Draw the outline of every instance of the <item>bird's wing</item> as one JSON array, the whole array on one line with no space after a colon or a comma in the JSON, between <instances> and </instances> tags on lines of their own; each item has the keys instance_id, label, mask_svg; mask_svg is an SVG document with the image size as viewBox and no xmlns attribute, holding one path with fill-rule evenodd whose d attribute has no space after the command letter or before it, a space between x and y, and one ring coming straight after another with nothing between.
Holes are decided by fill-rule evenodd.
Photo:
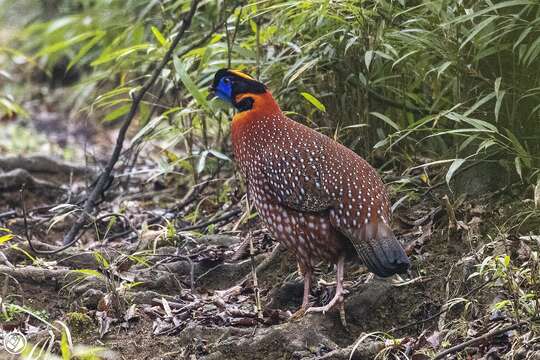
<instances>
[{"instance_id":1,"label":"bird's wing","mask_svg":"<svg viewBox=\"0 0 540 360\"><path fill-rule=\"evenodd\" d=\"M335 202L322 188L322 182L320 177L319 164L316 160L310 159L305 160L305 165L301 166L297 163L294 168L291 164L291 159L270 161L265 168L265 176L270 194L282 205L295 210L303 212L321 212L327 210L333 206Z\"/></svg>"}]
</instances>

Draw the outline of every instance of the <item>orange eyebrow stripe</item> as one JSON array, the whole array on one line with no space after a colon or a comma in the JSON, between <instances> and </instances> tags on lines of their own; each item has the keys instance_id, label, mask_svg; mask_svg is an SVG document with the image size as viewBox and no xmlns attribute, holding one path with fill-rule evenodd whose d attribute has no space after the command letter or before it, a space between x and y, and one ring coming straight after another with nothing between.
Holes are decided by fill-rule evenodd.
<instances>
[{"instance_id":1,"label":"orange eyebrow stripe","mask_svg":"<svg viewBox=\"0 0 540 360\"><path fill-rule=\"evenodd\" d=\"M254 78L238 70L229 70L229 72L240 77L250 80L255 80Z\"/></svg>"}]
</instances>

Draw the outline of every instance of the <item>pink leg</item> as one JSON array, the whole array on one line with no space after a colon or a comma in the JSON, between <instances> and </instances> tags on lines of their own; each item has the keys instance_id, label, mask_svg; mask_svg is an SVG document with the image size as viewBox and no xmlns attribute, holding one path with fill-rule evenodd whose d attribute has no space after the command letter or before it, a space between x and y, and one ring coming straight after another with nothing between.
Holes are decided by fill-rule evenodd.
<instances>
[{"instance_id":1,"label":"pink leg","mask_svg":"<svg viewBox=\"0 0 540 360\"><path fill-rule=\"evenodd\" d=\"M309 298L311 286L311 276L312 278L311 270L307 270L304 274L304 287L303 300L301 308L305 310L309 307Z\"/></svg>"},{"instance_id":2,"label":"pink leg","mask_svg":"<svg viewBox=\"0 0 540 360\"><path fill-rule=\"evenodd\" d=\"M296 320L302 318L306 311L309 307L309 298L311 286L312 274L312 269L303 269L301 265L299 265L300 271L303 275L304 281L304 288L303 299L301 308L296 311L291 317L292 320Z\"/></svg>"},{"instance_id":3,"label":"pink leg","mask_svg":"<svg viewBox=\"0 0 540 360\"><path fill-rule=\"evenodd\" d=\"M342 255L338 260L337 266L337 270L336 281L337 282L335 295L330 301L327 305L320 307L311 307L307 309L306 313L315 312L322 312L323 314L327 312L343 301L343 296L344 292L343 287L344 265L344 258Z\"/></svg>"}]
</instances>

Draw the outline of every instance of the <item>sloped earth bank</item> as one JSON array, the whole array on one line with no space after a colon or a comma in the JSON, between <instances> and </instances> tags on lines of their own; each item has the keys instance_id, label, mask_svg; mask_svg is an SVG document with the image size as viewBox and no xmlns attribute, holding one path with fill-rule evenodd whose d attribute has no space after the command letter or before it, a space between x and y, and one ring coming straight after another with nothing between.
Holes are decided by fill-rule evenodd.
<instances>
[{"instance_id":1,"label":"sloped earth bank","mask_svg":"<svg viewBox=\"0 0 540 360\"><path fill-rule=\"evenodd\" d=\"M410 273L402 278L376 279L359 264L347 264L344 319L337 311L291 318L301 303L302 283L293 258L273 241L256 218L247 218L241 187L229 168L199 179L200 186L186 188L180 176L160 176L149 182L147 173L155 168L151 152L141 155L134 169L120 163L119 174L132 174L115 178L99 205L99 211L76 246L54 255L36 255L25 241L27 234L40 251L57 248L73 220L72 207L61 204L79 204L98 169L41 157L0 158L0 225L19 235L0 244L1 335L16 328L26 334L30 343L46 349L53 334L57 342L50 348L58 354L61 322L69 327L73 343L113 350L104 356L131 359L341 359L402 358L427 359L467 340L480 339L461 349L457 358L533 358L537 352L534 327L530 322L482 339L482 335L525 319L514 319L511 312L494 305L509 297L499 282L474 274L483 259L509 252L518 264L526 263L537 248L536 237L518 237L538 230L535 226L506 232L500 228L524 206L522 189L509 187L504 191L456 199L439 188L427 189L419 181L410 202L396 209L394 228L414 263ZM322 305L332 297L334 272L327 264L320 264L311 298L315 305ZM22 199L19 189L26 183ZM26 224L21 208L26 207ZM397 178L386 174L388 182ZM0 358L11 358L1 351Z\"/></svg>"}]
</instances>

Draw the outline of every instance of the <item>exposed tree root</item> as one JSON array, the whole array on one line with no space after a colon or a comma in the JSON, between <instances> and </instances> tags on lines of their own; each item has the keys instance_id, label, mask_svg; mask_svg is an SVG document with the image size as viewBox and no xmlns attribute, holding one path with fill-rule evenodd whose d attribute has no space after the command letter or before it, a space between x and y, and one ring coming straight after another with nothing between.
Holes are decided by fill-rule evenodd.
<instances>
[{"instance_id":1,"label":"exposed tree root","mask_svg":"<svg viewBox=\"0 0 540 360\"><path fill-rule=\"evenodd\" d=\"M55 261L59 265L74 269L96 269L100 266L93 253L81 251L80 249L75 249L64 252L65 253L51 255L47 257L47 261ZM10 262L14 263L18 263L28 258L23 252L33 253L27 243L21 243L14 247L10 247L3 250L3 253ZM48 251L54 250L57 247L34 240L32 241L34 248L39 250Z\"/></svg>"},{"instance_id":2,"label":"exposed tree root","mask_svg":"<svg viewBox=\"0 0 540 360\"><path fill-rule=\"evenodd\" d=\"M0 173L0 193L13 192L17 192L24 186L29 191L35 194L51 199L57 198L65 193L64 189L49 182L38 179L32 176L27 170L21 169L15 169L4 173Z\"/></svg>"},{"instance_id":3,"label":"exposed tree root","mask_svg":"<svg viewBox=\"0 0 540 360\"><path fill-rule=\"evenodd\" d=\"M17 156L0 157L0 169L7 171L18 169L23 169L35 175L59 175L63 177L78 176L87 176L95 173L95 168L80 166L60 161L50 157L38 155L25 157Z\"/></svg>"},{"instance_id":4,"label":"exposed tree root","mask_svg":"<svg viewBox=\"0 0 540 360\"><path fill-rule=\"evenodd\" d=\"M69 269L49 269L32 266L26 266L22 268L15 268L7 266L0 266L0 275L2 274L10 276L16 279L20 284L30 284L47 287L57 287L61 284L66 282L70 271Z\"/></svg>"}]
</instances>

